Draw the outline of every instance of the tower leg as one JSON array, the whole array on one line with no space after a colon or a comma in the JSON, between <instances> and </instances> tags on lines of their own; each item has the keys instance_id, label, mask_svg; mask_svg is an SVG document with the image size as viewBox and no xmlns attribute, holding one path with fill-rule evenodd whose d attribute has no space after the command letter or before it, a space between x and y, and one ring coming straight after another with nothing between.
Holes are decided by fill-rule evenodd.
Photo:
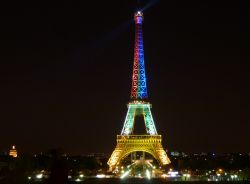
<instances>
[{"instance_id":1,"label":"tower leg","mask_svg":"<svg viewBox=\"0 0 250 184\"><path fill-rule=\"evenodd\" d=\"M132 133L133 132L134 120L136 109L136 108L129 106L128 109L124 124L121 134L122 135L127 135Z\"/></svg>"},{"instance_id":2,"label":"tower leg","mask_svg":"<svg viewBox=\"0 0 250 184\"><path fill-rule=\"evenodd\" d=\"M143 110L144 120L146 128L147 133L151 135L157 135L156 127L155 126L151 112L150 107L150 105L146 106L145 106Z\"/></svg>"}]
</instances>

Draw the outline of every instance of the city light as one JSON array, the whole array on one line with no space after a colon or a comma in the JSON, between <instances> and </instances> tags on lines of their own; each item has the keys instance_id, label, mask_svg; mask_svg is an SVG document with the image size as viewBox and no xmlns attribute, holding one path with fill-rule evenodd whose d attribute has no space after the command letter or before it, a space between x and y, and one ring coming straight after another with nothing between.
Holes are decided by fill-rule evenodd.
<instances>
[{"instance_id":1,"label":"city light","mask_svg":"<svg viewBox=\"0 0 250 184\"><path fill-rule=\"evenodd\" d=\"M231 175L231 178L234 179L238 178L238 176L236 175Z\"/></svg>"},{"instance_id":2,"label":"city light","mask_svg":"<svg viewBox=\"0 0 250 184\"><path fill-rule=\"evenodd\" d=\"M124 174L122 174L120 178L123 179L128 176L131 170L126 171Z\"/></svg>"},{"instance_id":3,"label":"city light","mask_svg":"<svg viewBox=\"0 0 250 184\"><path fill-rule=\"evenodd\" d=\"M168 177L177 177L179 173L178 171L169 171L168 173Z\"/></svg>"},{"instance_id":4,"label":"city light","mask_svg":"<svg viewBox=\"0 0 250 184\"><path fill-rule=\"evenodd\" d=\"M78 182L82 181L78 178L74 181Z\"/></svg>"},{"instance_id":5,"label":"city light","mask_svg":"<svg viewBox=\"0 0 250 184\"><path fill-rule=\"evenodd\" d=\"M151 176L149 170L146 170L146 175L148 179L151 179Z\"/></svg>"},{"instance_id":6,"label":"city light","mask_svg":"<svg viewBox=\"0 0 250 184\"><path fill-rule=\"evenodd\" d=\"M43 176L42 172L41 174L37 174L36 177L37 179L41 179Z\"/></svg>"},{"instance_id":7,"label":"city light","mask_svg":"<svg viewBox=\"0 0 250 184\"><path fill-rule=\"evenodd\" d=\"M161 177L165 178L169 176L167 174L163 174L162 173Z\"/></svg>"},{"instance_id":8,"label":"city light","mask_svg":"<svg viewBox=\"0 0 250 184\"><path fill-rule=\"evenodd\" d=\"M192 176L189 174L183 174L184 177L190 178ZM206 172L206 174L207 174L207 173Z\"/></svg>"},{"instance_id":9,"label":"city light","mask_svg":"<svg viewBox=\"0 0 250 184\"><path fill-rule=\"evenodd\" d=\"M98 174L97 173L96 178L105 178L105 175L103 174Z\"/></svg>"}]
</instances>

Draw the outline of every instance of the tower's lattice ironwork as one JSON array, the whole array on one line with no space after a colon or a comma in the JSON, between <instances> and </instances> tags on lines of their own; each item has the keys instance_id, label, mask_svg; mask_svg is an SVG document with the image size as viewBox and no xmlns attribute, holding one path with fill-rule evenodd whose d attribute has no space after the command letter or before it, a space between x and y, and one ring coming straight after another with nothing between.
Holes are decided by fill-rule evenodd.
<instances>
[{"instance_id":1,"label":"tower's lattice ironwork","mask_svg":"<svg viewBox=\"0 0 250 184\"><path fill-rule=\"evenodd\" d=\"M162 140L161 135L158 134L154 123L151 111L151 104L147 101L148 97L146 79L144 60L143 40L142 29L143 15L141 11L137 11L134 16L136 30L135 31L135 36L134 59L133 72L132 79L131 100L128 106L128 111L125 120L123 128L120 135L117 136L117 145L110 158L108 162L111 171L118 165L120 164L121 160L129 154L138 151L147 152L153 156L161 165L165 165L171 163L167 155L162 146ZM136 116L143 115L146 129L146 135L134 135L134 121Z\"/></svg>"},{"instance_id":2,"label":"tower's lattice ironwork","mask_svg":"<svg viewBox=\"0 0 250 184\"><path fill-rule=\"evenodd\" d=\"M143 36L142 27L143 17L141 12L137 12L134 17L135 21L136 30L135 31L135 37L134 56L134 60L133 71L132 80L131 99L136 99L136 100L140 99L144 99L148 98L147 89L146 78L144 61L144 57L143 40Z\"/></svg>"}]
</instances>

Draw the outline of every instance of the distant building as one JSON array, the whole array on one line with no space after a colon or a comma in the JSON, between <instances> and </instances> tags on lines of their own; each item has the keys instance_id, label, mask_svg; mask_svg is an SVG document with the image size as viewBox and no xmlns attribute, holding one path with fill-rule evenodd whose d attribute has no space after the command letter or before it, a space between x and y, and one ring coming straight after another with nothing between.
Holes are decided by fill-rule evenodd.
<instances>
[{"instance_id":1,"label":"distant building","mask_svg":"<svg viewBox=\"0 0 250 184\"><path fill-rule=\"evenodd\" d=\"M89 157L102 158L100 159L105 158L109 158L109 154L103 153L92 153L88 154L85 156Z\"/></svg>"},{"instance_id":2,"label":"distant building","mask_svg":"<svg viewBox=\"0 0 250 184\"><path fill-rule=\"evenodd\" d=\"M180 152L174 151L173 151L169 154L172 156L176 156L176 157L180 156Z\"/></svg>"},{"instance_id":3,"label":"distant building","mask_svg":"<svg viewBox=\"0 0 250 184\"><path fill-rule=\"evenodd\" d=\"M15 147L15 145L13 145L9 152L9 156L16 157L17 157L17 151Z\"/></svg>"},{"instance_id":4,"label":"distant building","mask_svg":"<svg viewBox=\"0 0 250 184\"><path fill-rule=\"evenodd\" d=\"M170 155L174 157L185 157L189 156L185 153L184 152L173 151L169 153L171 154Z\"/></svg>"}]
</instances>

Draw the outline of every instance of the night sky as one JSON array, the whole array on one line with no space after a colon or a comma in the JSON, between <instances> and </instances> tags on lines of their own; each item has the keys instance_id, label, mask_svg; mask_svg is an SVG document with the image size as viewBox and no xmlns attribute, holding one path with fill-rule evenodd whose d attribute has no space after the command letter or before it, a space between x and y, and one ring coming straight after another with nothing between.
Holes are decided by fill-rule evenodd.
<instances>
[{"instance_id":1,"label":"night sky","mask_svg":"<svg viewBox=\"0 0 250 184\"><path fill-rule=\"evenodd\" d=\"M126 105L129 101L133 60L134 29L133 14L137 7L137 0L117 1L67 1L21 1L17 4L11 2L1 5L0 48L0 124L0 151L8 150L11 144L16 144L19 151L23 153L34 153L43 152L53 148L62 147L68 154L84 154L94 152L111 153L116 146L116 136L121 131L127 110ZM149 100L153 104L152 112L158 132L163 135L163 146L170 151L179 150L190 153L203 151L222 152L250 152L250 131L249 40L249 7L238 2L217 3L218 1L183 2L160 0L146 0L141 3L142 8L146 6L144 13L144 42L146 69L148 82Z\"/></svg>"}]
</instances>

